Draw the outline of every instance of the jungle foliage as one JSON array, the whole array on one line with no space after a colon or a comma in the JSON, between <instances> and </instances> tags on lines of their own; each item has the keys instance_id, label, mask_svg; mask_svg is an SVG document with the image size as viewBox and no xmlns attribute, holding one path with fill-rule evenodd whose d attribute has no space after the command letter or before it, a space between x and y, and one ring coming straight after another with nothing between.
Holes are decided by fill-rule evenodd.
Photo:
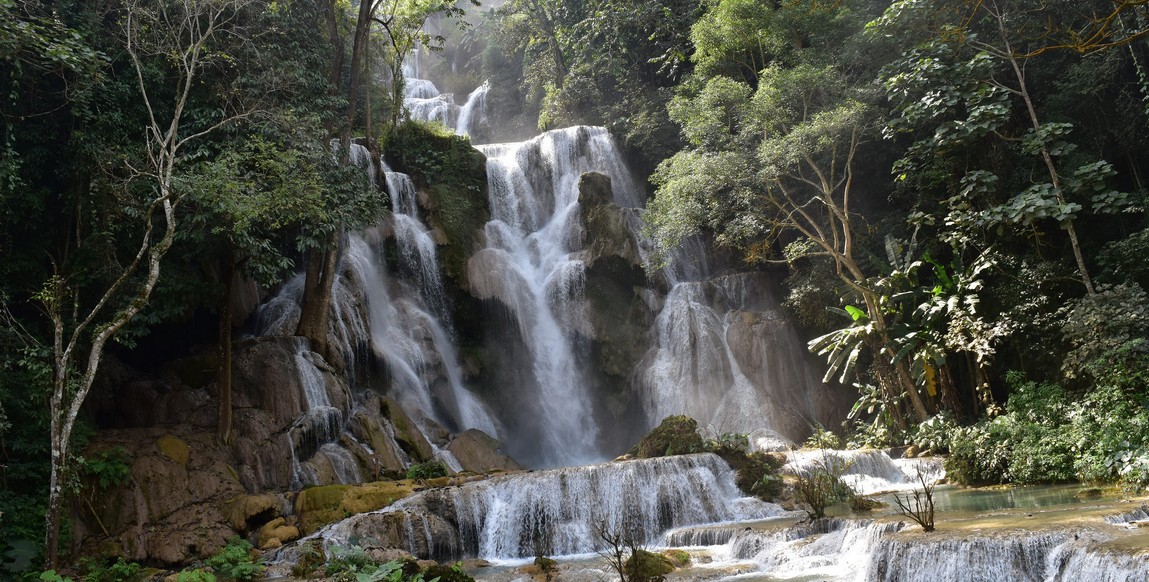
<instances>
[{"instance_id":1,"label":"jungle foliage","mask_svg":"<svg viewBox=\"0 0 1149 582\"><path fill-rule=\"evenodd\" d=\"M637 7L627 0L517 0L498 10L503 59L519 69L521 108L536 111L539 127L572 121L610 125L652 168L647 230L666 257L684 239L698 236L756 266L789 272L787 304L803 325L813 352L826 360L826 380L856 388L859 397L846 428L849 444L876 446L911 444L952 453L955 472L974 482L1120 481L1142 488L1149 449L1144 442L1147 311L1145 176L1149 106L1149 7L1139 2L865 0L754 2L744 0L658 1ZM1092 440L1077 436L1100 430L1115 437Z\"/></svg>"},{"instance_id":2,"label":"jungle foliage","mask_svg":"<svg viewBox=\"0 0 1149 582\"><path fill-rule=\"evenodd\" d=\"M373 222L386 205L386 195L367 183L365 172L333 154L330 143L353 133L379 155L386 127L405 123L393 100L371 83L355 82L374 60L399 65L406 55L390 55L387 40L431 43L418 26L433 15L460 16L463 11L452 3L420 1L362 3L391 18L375 38L357 37L359 17L349 3L254 0L130 0L103 2L64 0L0 0L0 379L0 522L6 534L0 542L1 570L20 573L41 554L54 564L61 508L91 495L92 470L108 468L101 457L81 455L92 422L82 407L103 358L155 363L194 344L219 343L228 354L232 321L233 281L247 279L269 289L332 248L343 232ZM220 367L220 440L230 439L229 369Z\"/></svg>"}]
</instances>

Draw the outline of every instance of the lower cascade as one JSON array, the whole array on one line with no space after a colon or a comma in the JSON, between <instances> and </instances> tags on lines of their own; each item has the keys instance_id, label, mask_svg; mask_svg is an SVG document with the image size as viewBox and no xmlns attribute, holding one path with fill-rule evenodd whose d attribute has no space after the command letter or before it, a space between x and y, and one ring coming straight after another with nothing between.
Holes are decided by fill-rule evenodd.
<instances>
[{"instance_id":1,"label":"lower cascade","mask_svg":"<svg viewBox=\"0 0 1149 582\"><path fill-rule=\"evenodd\" d=\"M779 506L743 496L735 485L728 465L714 454L699 454L565 468L506 476L447 489L431 490L404 500L385 510L354 516L317 534L329 545L347 544L353 539L402 546L418 556L441 560L475 557L490 559L512 559L548 555L586 554L605 548L599 532L627 535L644 544L655 544L668 529L695 524L760 519L785 513Z\"/></svg>"}]
</instances>

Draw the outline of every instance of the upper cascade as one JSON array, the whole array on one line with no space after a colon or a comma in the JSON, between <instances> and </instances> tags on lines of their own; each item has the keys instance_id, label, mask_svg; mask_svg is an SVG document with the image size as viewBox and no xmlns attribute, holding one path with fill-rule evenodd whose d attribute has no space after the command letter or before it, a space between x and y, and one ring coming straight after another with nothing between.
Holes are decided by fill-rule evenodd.
<instances>
[{"instance_id":1,"label":"upper cascade","mask_svg":"<svg viewBox=\"0 0 1149 582\"><path fill-rule=\"evenodd\" d=\"M580 252L579 179L586 172L600 172L613 178L615 203L625 206L639 203L638 191L609 133L604 128L576 127L551 131L525 142L477 146L487 157L489 202L493 217L485 227L487 246L472 256L468 264L468 283L476 297L500 302L512 318L530 363L519 386L507 388L516 392L516 409L500 411L507 426L512 428L510 447L514 455L533 465L552 466L598 461L607 456L598 443L598 428L583 366L578 359L579 339L589 327L585 297L585 267Z\"/></svg>"}]
</instances>

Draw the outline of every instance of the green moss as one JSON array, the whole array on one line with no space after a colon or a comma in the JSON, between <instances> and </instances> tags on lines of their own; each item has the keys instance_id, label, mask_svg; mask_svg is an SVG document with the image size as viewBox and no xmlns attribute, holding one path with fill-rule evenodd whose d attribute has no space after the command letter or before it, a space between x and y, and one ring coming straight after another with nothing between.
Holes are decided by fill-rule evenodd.
<instances>
[{"instance_id":1,"label":"green moss","mask_svg":"<svg viewBox=\"0 0 1149 582\"><path fill-rule=\"evenodd\" d=\"M440 253L441 261L449 277L459 281L464 281L466 261L476 246L476 235L489 219L489 211L485 155L471 147L469 140L446 131L441 126L418 122L407 122L393 129L385 139L384 154L389 163L397 170L409 174L417 186L428 194L427 207L429 224L443 233L447 243Z\"/></svg>"},{"instance_id":2,"label":"green moss","mask_svg":"<svg viewBox=\"0 0 1149 582\"><path fill-rule=\"evenodd\" d=\"M181 466L186 468L190 455L190 448L184 441L173 435L166 435L159 437L156 441L156 445L162 454Z\"/></svg>"},{"instance_id":3,"label":"green moss","mask_svg":"<svg viewBox=\"0 0 1149 582\"><path fill-rule=\"evenodd\" d=\"M625 568L629 580L637 582L659 579L674 570L674 566L669 558L661 554L657 554L640 549L636 549L632 555L626 561Z\"/></svg>"},{"instance_id":4,"label":"green moss","mask_svg":"<svg viewBox=\"0 0 1149 582\"><path fill-rule=\"evenodd\" d=\"M665 557L668 558L676 568L681 568L691 564L691 557L689 553L680 549L668 549L660 553Z\"/></svg>"},{"instance_id":5,"label":"green moss","mask_svg":"<svg viewBox=\"0 0 1149 582\"><path fill-rule=\"evenodd\" d=\"M307 488L301 491L296 498L295 505L297 512L306 512L324 509L334 509L339 507L345 493L351 486L347 485L327 485Z\"/></svg>"},{"instance_id":6,"label":"green moss","mask_svg":"<svg viewBox=\"0 0 1149 582\"><path fill-rule=\"evenodd\" d=\"M756 496L766 501L772 501L781 495L783 487L783 482L779 471L785 463L785 457L779 453L756 452L748 453L736 451L720 455L736 472L736 483L743 492Z\"/></svg>"},{"instance_id":7,"label":"green moss","mask_svg":"<svg viewBox=\"0 0 1149 582\"><path fill-rule=\"evenodd\" d=\"M546 573L554 572L557 568L557 561L551 558L543 556L535 557L534 565L538 567L541 572Z\"/></svg>"},{"instance_id":8,"label":"green moss","mask_svg":"<svg viewBox=\"0 0 1149 582\"><path fill-rule=\"evenodd\" d=\"M313 532L324 525L335 522L348 516L380 509L410 495L413 491L413 482L380 481L359 485L332 485L307 488L300 492L295 501L295 509L300 518L300 530L305 534Z\"/></svg>"},{"instance_id":9,"label":"green moss","mask_svg":"<svg viewBox=\"0 0 1149 582\"><path fill-rule=\"evenodd\" d=\"M667 417L653 430L641 440L630 453L641 458L649 458L701 452L705 450L703 441L697 430L697 421L687 416L678 415Z\"/></svg>"}]
</instances>

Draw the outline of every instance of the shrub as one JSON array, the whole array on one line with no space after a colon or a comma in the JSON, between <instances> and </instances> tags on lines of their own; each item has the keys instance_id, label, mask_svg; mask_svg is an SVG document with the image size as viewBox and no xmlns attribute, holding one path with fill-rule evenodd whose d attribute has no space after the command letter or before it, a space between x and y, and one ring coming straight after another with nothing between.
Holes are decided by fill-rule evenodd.
<instances>
[{"instance_id":1,"label":"shrub","mask_svg":"<svg viewBox=\"0 0 1149 582\"><path fill-rule=\"evenodd\" d=\"M231 580L248 581L256 579L262 572L263 566L251 557L252 545L247 541L238 537L233 537L221 551L204 562L220 577L225 580Z\"/></svg>"},{"instance_id":2,"label":"shrub","mask_svg":"<svg viewBox=\"0 0 1149 582\"><path fill-rule=\"evenodd\" d=\"M200 569L194 569L181 571L177 576L177 582L217 582L216 576L210 572Z\"/></svg>"},{"instance_id":3,"label":"shrub","mask_svg":"<svg viewBox=\"0 0 1149 582\"><path fill-rule=\"evenodd\" d=\"M117 558L115 562L103 563L93 560L87 560L86 565L87 574L83 577L84 582L134 582L142 577L141 566L137 563L124 561L123 558Z\"/></svg>"},{"instance_id":4,"label":"shrub","mask_svg":"<svg viewBox=\"0 0 1149 582\"><path fill-rule=\"evenodd\" d=\"M836 434L831 431L827 430L821 425L817 425L814 431L807 439L803 445L803 448L816 449L842 449L842 441Z\"/></svg>"},{"instance_id":5,"label":"shrub","mask_svg":"<svg viewBox=\"0 0 1149 582\"><path fill-rule=\"evenodd\" d=\"M325 566L325 572L327 576L340 580L345 579L354 580L356 574L378 571L378 563L373 559L360 547L356 545L350 546L335 546L331 548L331 555Z\"/></svg>"},{"instance_id":6,"label":"shrub","mask_svg":"<svg viewBox=\"0 0 1149 582\"><path fill-rule=\"evenodd\" d=\"M780 468L785 464L785 458L779 454L762 452L760 451L744 455L740 464L731 463L736 470L736 484L744 491L766 501L772 501L782 494L783 481L779 473Z\"/></svg>"},{"instance_id":7,"label":"shrub","mask_svg":"<svg viewBox=\"0 0 1149 582\"><path fill-rule=\"evenodd\" d=\"M1006 443L1007 439L1002 423L994 421L983 421L976 424L955 429L950 440L950 453L944 461L946 472L949 479L956 483L970 485L982 485L996 483L1003 483L1008 480L1007 469L1010 451Z\"/></svg>"},{"instance_id":8,"label":"shrub","mask_svg":"<svg viewBox=\"0 0 1149 582\"><path fill-rule=\"evenodd\" d=\"M834 456L823 454L823 459L815 462L811 468L798 473L794 489L797 499L808 507L806 512L811 521L825 517L825 509L832 505L849 499L854 492L841 478L846 468L845 462Z\"/></svg>"},{"instance_id":9,"label":"shrub","mask_svg":"<svg viewBox=\"0 0 1149 582\"><path fill-rule=\"evenodd\" d=\"M715 438L707 439L704 444L705 450L713 453L725 459L729 456L739 454L744 455L748 453L750 449L749 437L745 434L735 433L725 433Z\"/></svg>"},{"instance_id":10,"label":"shrub","mask_svg":"<svg viewBox=\"0 0 1149 582\"><path fill-rule=\"evenodd\" d=\"M424 480L447 476L448 472L446 467L437 461L429 461L422 463L416 464L409 467L406 473L406 478L416 480Z\"/></svg>"},{"instance_id":11,"label":"shrub","mask_svg":"<svg viewBox=\"0 0 1149 582\"><path fill-rule=\"evenodd\" d=\"M915 489L903 498L895 493L893 497L898 509L898 513L913 520L921 526L924 532L931 532L935 530L935 506L933 498L934 483L927 482L919 465L916 471L916 477L923 488Z\"/></svg>"},{"instance_id":12,"label":"shrub","mask_svg":"<svg viewBox=\"0 0 1149 582\"><path fill-rule=\"evenodd\" d=\"M1074 479L1074 457L1071 442L1066 430L1067 418L1067 407L1064 391L1057 384L1047 383L1023 382L1023 377L1018 374L1010 374L1007 379L1013 386L1013 391L1006 405L1006 414L1002 417L1010 445L1008 477L1016 483L1066 482Z\"/></svg>"}]
</instances>

